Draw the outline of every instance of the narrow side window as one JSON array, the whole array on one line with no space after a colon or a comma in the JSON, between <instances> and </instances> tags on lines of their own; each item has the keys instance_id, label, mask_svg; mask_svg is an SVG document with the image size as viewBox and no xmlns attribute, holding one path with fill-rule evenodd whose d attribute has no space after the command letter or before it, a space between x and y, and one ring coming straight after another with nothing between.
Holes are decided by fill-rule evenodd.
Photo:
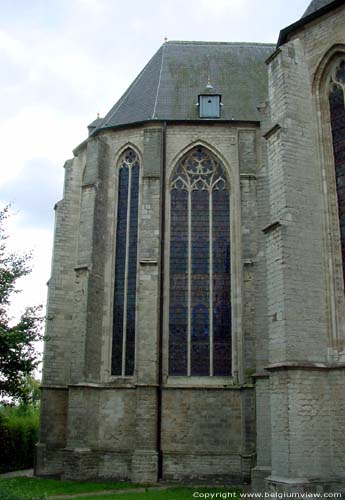
<instances>
[{"instance_id":1,"label":"narrow side window","mask_svg":"<svg viewBox=\"0 0 345 500\"><path fill-rule=\"evenodd\" d=\"M342 60L333 70L331 78L329 100L331 123L335 173L337 197L338 197L338 208L340 232L343 272L344 283L345 281L345 60Z\"/></svg>"},{"instance_id":2,"label":"narrow side window","mask_svg":"<svg viewBox=\"0 0 345 500\"><path fill-rule=\"evenodd\" d=\"M129 147L121 157L119 165L118 198L116 234L115 281L113 319L112 370L112 375L123 376L131 376L134 372L135 339L136 329L135 319L136 303L137 261L138 215L139 171L140 167L138 155Z\"/></svg>"}]
</instances>

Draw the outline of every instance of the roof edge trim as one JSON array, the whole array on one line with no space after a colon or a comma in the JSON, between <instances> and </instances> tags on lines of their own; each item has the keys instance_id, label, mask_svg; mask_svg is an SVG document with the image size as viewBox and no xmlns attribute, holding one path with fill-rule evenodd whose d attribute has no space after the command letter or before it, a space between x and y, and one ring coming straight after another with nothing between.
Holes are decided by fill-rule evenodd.
<instances>
[{"instance_id":1,"label":"roof edge trim","mask_svg":"<svg viewBox=\"0 0 345 500\"><path fill-rule=\"evenodd\" d=\"M217 119L209 118L211 119L192 120L164 119L158 118L160 119L148 119L148 120L122 124L99 128L92 132L92 134L78 145L72 150L75 157L79 152L87 143L90 139L94 138L104 132L112 130L119 130L133 127L136 128L141 126L150 124L154 125L154 124L158 125L159 124L163 125L164 123L171 124L192 125L196 124L198 125L221 124L233 124L237 126L241 124L249 125L257 127L260 126L260 120L227 120Z\"/></svg>"},{"instance_id":2,"label":"roof edge trim","mask_svg":"<svg viewBox=\"0 0 345 500\"><path fill-rule=\"evenodd\" d=\"M157 107L159 92L161 84L162 74L164 60L165 50L165 44L163 44L162 48L162 52L161 63L157 88L155 100L154 107L152 115L152 119L156 118L155 117Z\"/></svg>"},{"instance_id":3,"label":"roof edge trim","mask_svg":"<svg viewBox=\"0 0 345 500\"><path fill-rule=\"evenodd\" d=\"M126 98L127 98L138 83L149 67L152 60L161 52L161 58L163 54L164 43L156 52L144 67L132 83L109 112L105 116L102 122L100 125L99 129L106 128L107 123L109 122L116 112L120 109L124 102Z\"/></svg>"},{"instance_id":4,"label":"roof edge trim","mask_svg":"<svg viewBox=\"0 0 345 500\"><path fill-rule=\"evenodd\" d=\"M292 24L281 30L279 36L277 44L277 49L282 45L287 42L288 36L298 29L309 23L313 21L319 17L326 14L332 10L344 4L344 0L334 0L334 1L315 11L307 16L303 17L296 22Z\"/></svg>"}]
</instances>

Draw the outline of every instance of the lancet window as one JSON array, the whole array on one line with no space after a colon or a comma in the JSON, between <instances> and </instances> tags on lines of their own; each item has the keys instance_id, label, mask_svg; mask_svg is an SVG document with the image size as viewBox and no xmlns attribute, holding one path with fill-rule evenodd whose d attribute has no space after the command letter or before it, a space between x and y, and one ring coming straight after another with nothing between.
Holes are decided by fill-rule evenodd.
<instances>
[{"instance_id":1,"label":"lancet window","mask_svg":"<svg viewBox=\"0 0 345 500\"><path fill-rule=\"evenodd\" d=\"M329 101L331 122L335 171L336 186L338 201L338 208L340 231L343 272L344 282L345 280L345 59L334 67L331 75Z\"/></svg>"},{"instance_id":2,"label":"lancet window","mask_svg":"<svg viewBox=\"0 0 345 500\"><path fill-rule=\"evenodd\" d=\"M230 199L229 188L222 164L205 147L196 147L180 160L175 169L170 186L170 207L169 324L169 376L229 376L231 372L231 304L230 281Z\"/></svg>"},{"instance_id":3,"label":"lancet window","mask_svg":"<svg viewBox=\"0 0 345 500\"><path fill-rule=\"evenodd\" d=\"M133 149L129 148L123 154L119 162L117 221L116 234L115 281L113 318L112 370L112 375L123 376L133 376L135 357L136 313L137 254L138 222L139 171L140 167L138 156Z\"/></svg>"}]
</instances>

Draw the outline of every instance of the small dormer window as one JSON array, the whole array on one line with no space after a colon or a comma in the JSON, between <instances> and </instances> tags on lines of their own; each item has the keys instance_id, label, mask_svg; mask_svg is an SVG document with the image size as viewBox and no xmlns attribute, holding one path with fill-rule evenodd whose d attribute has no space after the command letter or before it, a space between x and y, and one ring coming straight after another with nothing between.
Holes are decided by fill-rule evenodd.
<instances>
[{"instance_id":1,"label":"small dormer window","mask_svg":"<svg viewBox=\"0 0 345 500\"><path fill-rule=\"evenodd\" d=\"M216 94L214 95L208 94L203 95L199 95L199 114L200 118L220 118L220 114L221 96Z\"/></svg>"},{"instance_id":2,"label":"small dormer window","mask_svg":"<svg viewBox=\"0 0 345 500\"><path fill-rule=\"evenodd\" d=\"M218 92L217 94L211 82L209 77L204 93L199 94L198 104L199 108L199 118L220 118L221 96Z\"/></svg>"}]
</instances>

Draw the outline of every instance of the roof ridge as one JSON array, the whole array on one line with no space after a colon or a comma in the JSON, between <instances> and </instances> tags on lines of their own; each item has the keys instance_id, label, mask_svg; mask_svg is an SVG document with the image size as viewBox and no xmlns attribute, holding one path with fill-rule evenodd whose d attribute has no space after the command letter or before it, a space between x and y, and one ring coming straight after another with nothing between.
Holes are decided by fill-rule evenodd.
<instances>
[{"instance_id":1,"label":"roof ridge","mask_svg":"<svg viewBox=\"0 0 345 500\"><path fill-rule=\"evenodd\" d=\"M267 46L265 47L275 46L276 44L272 42L272 43L250 42L231 42L209 41L195 41L189 40L191 41L185 40L172 40L165 42L164 46L165 45L167 44L190 45L211 45L244 46Z\"/></svg>"},{"instance_id":2,"label":"roof ridge","mask_svg":"<svg viewBox=\"0 0 345 500\"><path fill-rule=\"evenodd\" d=\"M156 112L157 105L159 92L161 81L163 65L165 50L165 44L163 44L162 53L161 64L158 82L157 85L156 97L155 100L154 107L152 115L152 119L154 119Z\"/></svg>"}]
</instances>

